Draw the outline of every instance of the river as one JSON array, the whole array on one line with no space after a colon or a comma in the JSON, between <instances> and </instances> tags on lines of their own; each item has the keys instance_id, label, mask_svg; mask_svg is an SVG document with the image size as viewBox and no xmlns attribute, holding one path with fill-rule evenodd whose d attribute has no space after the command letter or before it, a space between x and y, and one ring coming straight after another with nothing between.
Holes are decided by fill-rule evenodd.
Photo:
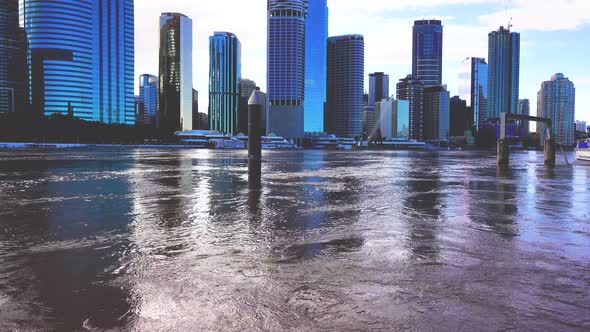
<instances>
[{"instance_id":1,"label":"river","mask_svg":"<svg viewBox=\"0 0 590 332\"><path fill-rule=\"evenodd\" d=\"M245 151L118 149L114 150L34 151L0 151L0 330L80 331L85 330L169 331L210 330L228 331L403 330L430 331L458 330L473 331L524 330L589 331L590 323L590 167L582 164L566 165L561 155L555 170L544 168L542 154L535 152L514 152L509 170L497 170L494 152L328 152L320 151L264 152L262 191L248 190Z\"/></svg>"}]
</instances>

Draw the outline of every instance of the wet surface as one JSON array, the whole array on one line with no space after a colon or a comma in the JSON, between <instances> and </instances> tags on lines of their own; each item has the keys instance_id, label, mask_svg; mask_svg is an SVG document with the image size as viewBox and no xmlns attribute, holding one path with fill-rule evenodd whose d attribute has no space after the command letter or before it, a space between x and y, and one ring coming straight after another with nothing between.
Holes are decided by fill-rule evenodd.
<instances>
[{"instance_id":1,"label":"wet surface","mask_svg":"<svg viewBox=\"0 0 590 332\"><path fill-rule=\"evenodd\" d=\"M513 153L511 170L497 171L493 154L482 152L429 153L407 152L268 152L264 157L262 192L248 190L245 152L121 150L115 151L39 152L0 152L0 330L131 330L136 331L241 330L457 330L474 331L523 330L588 331L590 322L590 166L561 164L554 170L545 169L541 153Z\"/></svg>"}]
</instances>

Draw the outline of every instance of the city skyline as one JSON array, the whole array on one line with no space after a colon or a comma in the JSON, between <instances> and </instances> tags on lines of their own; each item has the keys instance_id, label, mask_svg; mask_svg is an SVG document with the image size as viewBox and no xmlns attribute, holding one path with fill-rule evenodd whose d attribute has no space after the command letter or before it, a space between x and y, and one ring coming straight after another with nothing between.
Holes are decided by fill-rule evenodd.
<instances>
[{"instance_id":1,"label":"city skyline","mask_svg":"<svg viewBox=\"0 0 590 332\"><path fill-rule=\"evenodd\" d=\"M543 22L535 17L552 17L551 9L528 0L514 1L507 13L501 1L484 0L444 1L433 0L419 3L401 1L391 4L385 1L376 0L362 4L347 0L327 2L330 9L329 29L331 35L355 33L364 34L367 41L365 73L384 71L391 76L390 91L394 88L391 84L411 71L412 55L412 27L415 19L440 19L445 29L443 56L443 83L448 85L451 96L458 95L458 78L462 60L468 57L478 57L487 58L488 33L508 24L509 18L513 17L514 30L522 34L520 98L534 99L543 81L556 72L564 72L576 85L579 96L576 107L576 119L581 120L590 120L590 92L590 69L579 55L590 51L590 46L574 42L590 31L590 17L584 3L560 1L560 11L550 22ZM266 92L266 1L254 0L247 2L228 0L215 3L199 3L188 5L183 0L171 0L164 3L157 2L136 4L136 16L141 17L157 16L164 11L180 11L195 20L194 59L193 77L195 84L194 88L200 91L207 91L209 61L208 57L207 37L215 31L228 30L239 35L243 45L243 76L258 82L262 90ZM157 63L157 41L150 36L150 31L157 31L157 25L149 20L136 20L136 31L146 32L136 35L136 77L145 73L154 73ZM386 43L390 31L396 31L396 45ZM204 111L209 103L205 95L199 102L200 109ZM573 51L564 53L560 51L566 45L571 45ZM536 105L532 105L531 113L536 115ZM365 79L365 89L368 89L368 75Z\"/></svg>"}]
</instances>

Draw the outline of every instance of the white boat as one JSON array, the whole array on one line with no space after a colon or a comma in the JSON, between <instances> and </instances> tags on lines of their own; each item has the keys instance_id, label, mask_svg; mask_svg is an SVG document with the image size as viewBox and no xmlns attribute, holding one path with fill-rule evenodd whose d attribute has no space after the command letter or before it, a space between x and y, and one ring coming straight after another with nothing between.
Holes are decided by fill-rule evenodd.
<instances>
[{"instance_id":1,"label":"white boat","mask_svg":"<svg viewBox=\"0 0 590 332\"><path fill-rule=\"evenodd\" d=\"M590 139L586 139L588 140L578 142L578 144L576 150L576 156L578 160L585 161L590 161Z\"/></svg>"}]
</instances>

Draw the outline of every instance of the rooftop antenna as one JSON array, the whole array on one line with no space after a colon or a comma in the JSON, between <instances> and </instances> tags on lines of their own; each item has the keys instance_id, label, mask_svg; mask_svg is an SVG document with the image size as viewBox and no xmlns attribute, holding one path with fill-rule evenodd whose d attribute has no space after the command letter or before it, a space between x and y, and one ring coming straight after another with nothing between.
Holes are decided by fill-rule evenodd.
<instances>
[{"instance_id":1,"label":"rooftop antenna","mask_svg":"<svg viewBox=\"0 0 590 332\"><path fill-rule=\"evenodd\" d=\"M513 22L513 18L511 14L512 8L511 0L504 0L504 5L505 9L506 19L509 19L507 27L508 31L509 30L513 27L512 20Z\"/></svg>"}]
</instances>

